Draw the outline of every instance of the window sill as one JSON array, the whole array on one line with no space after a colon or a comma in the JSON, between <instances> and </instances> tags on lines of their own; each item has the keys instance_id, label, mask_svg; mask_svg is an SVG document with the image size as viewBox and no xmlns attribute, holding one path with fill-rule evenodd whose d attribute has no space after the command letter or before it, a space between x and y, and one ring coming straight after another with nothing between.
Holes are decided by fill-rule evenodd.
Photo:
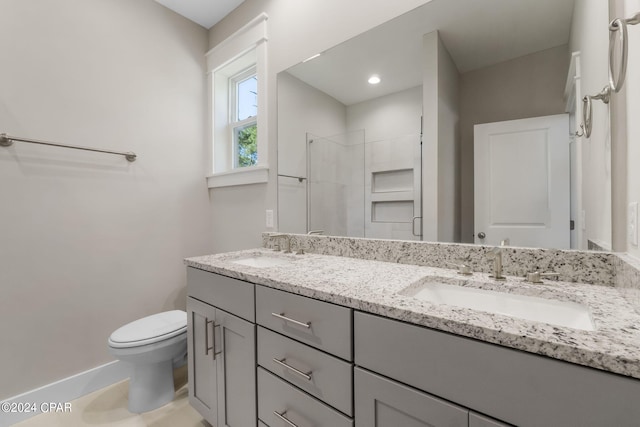
<instances>
[{"instance_id":1,"label":"window sill","mask_svg":"<svg viewBox=\"0 0 640 427\"><path fill-rule=\"evenodd\" d=\"M207 178L208 188L214 188L225 187L243 185L264 183L268 183L268 166L252 166L225 172L215 173Z\"/></svg>"}]
</instances>

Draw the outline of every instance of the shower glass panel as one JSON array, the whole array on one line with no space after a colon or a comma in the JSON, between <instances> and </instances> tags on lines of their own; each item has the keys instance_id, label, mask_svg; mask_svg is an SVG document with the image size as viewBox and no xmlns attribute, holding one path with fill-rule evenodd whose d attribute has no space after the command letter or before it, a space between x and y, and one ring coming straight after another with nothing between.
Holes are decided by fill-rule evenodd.
<instances>
[{"instance_id":1,"label":"shower glass panel","mask_svg":"<svg viewBox=\"0 0 640 427\"><path fill-rule=\"evenodd\" d=\"M322 230L328 235L413 240L421 240L421 147L419 134L405 135L378 141L365 142L365 131L356 131L327 137L307 134L308 176L307 198L308 230Z\"/></svg>"},{"instance_id":2,"label":"shower glass panel","mask_svg":"<svg viewBox=\"0 0 640 427\"><path fill-rule=\"evenodd\" d=\"M327 137L321 137L307 133L308 189L308 224L309 230L323 230L326 235L335 235L353 237L365 237L364 204L364 131L360 130Z\"/></svg>"}]
</instances>

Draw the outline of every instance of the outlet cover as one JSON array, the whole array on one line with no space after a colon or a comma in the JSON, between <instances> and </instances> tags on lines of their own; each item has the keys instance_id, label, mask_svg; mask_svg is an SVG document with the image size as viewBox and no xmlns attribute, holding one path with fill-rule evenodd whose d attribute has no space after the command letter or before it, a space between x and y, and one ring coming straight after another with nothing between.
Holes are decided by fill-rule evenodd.
<instances>
[{"instance_id":1,"label":"outlet cover","mask_svg":"<svg viewBox=\"0 0 640 427\"><path fill-rule=\"evenodd\" d=\"M633 245L638 246L638 202L633 202L629 204L628 217L628 236L629 242Z\"/></svg>"},{"instance_id":2,"label":"outlet cover","mask_svg":"<svg viewBox=\"0 0 640 427\"><path fill-rule=\"evenodd\" d=\"M266 227L269 228L273 228L274 226L274 211L272 210L266 210Z\"/></svg>"}]
</instances>

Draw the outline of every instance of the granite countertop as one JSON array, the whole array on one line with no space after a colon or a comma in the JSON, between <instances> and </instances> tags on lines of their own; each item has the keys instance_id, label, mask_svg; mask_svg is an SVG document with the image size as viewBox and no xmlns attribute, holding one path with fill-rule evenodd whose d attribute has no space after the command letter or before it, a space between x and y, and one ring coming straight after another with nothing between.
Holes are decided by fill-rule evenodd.
<instances>
[{"instance_id":1,"label":"granite countertop","mask_svg":"<svg viewBox=\"0 0 640 427\"><path fill-rule=\"evenodd\" d=\"M458 275L455 270L316 254L292 255L265 249L248 250L185 259L185 265L371 313L447 332L631 377L640 378L640 316L616 288L611 287L545 280L544 284L525 283L522 278L508 277L506 281L495 281L485 273L475 273L471 277ZM558 326L475 310L424 301L402 294L427 276L434 276L443 281L460 285L580 303L589 307L596 326L595 332ZM265 255L292 261L279 265L260 268L237 264L234 260Z\"/></svg>"}]
</instances>

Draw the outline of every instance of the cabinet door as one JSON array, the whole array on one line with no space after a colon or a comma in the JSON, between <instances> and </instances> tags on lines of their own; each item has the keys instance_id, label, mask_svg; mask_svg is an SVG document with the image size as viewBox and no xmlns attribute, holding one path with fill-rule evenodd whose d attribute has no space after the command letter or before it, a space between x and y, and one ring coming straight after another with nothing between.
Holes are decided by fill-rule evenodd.
<instances>
[{"instance_id":1,"label":"cabinet door","mask_svg":"<svg viewBox=\"0 0 640 427\"><path fill-rule=\"evenodd\" d=\"M187 300L188 322L188 377L189 403L210 423L215 424L217 419L217 375L212 346L213 326L216 310L211 306L195 299L189 297Z\"/></svg>"},{"instance_id":2,"label":"cabinet door","mask_svg":"<svg viewBox=\"0 0 640 427\"><path fill-rule=\"evenodd\" d=\"M355 413L356 427L445 427L468 427L468 410L451 404L427 394L371 373L356 367L354 376L355 386Z\"/></svg>"},{"instance_id":3,"label":"cabinet door","mask_svg":"<svg viewBox=\"0 0 640 427\"><path fill-rule=\"evenodd\" d=\"M218 384L218 417L217 424L211 423L219 427L239 427L256 426L257 422L256 403L256 382L255 325L217 308L215 321L216 349L220 354L216 355Z\"/></svg>"},{"instance_id":4,"label":"cabinet door","mask_svg":"<svg viewBox=\"0 0 640 427\"><path fill-rule=\"evenodd\" d=\"M506 424L486 416L479 414L470 411L469 416L469 427L508 427L512 425Z\"/></svg>"}]
</instances>

